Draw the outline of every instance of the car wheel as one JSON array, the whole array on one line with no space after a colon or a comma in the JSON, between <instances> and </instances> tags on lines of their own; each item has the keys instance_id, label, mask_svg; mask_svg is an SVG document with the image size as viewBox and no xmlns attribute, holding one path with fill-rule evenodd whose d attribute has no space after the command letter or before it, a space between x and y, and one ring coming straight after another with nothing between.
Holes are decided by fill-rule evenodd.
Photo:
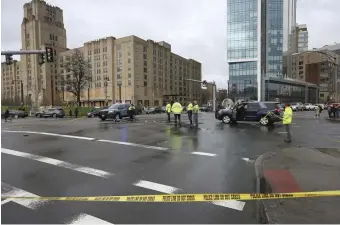
<instances>
[{"instance_id":1,"label":"car wheel","mask_svg":"<svg viewBox=\"0 0 340 225\"><path fill-rule=\"evenodd\" d=\"M96 116L93 114L90 116L93 118Z\"/></svg>"},{"instance_id":2,"label":"car wheel","mask_svg":"<svg viewBox=\"0 0 340 225\"><path fill-rule=\"evenodd\" d=\"M16 119L20 116L16 114L14 116L15 120Z\"/></svg>"},{"instance_id":3,"label":"car wheel","mask_svg":"<svg viewBox=\"0 0 340 225\"><path fill-rule=\"evenodd\" d=\"M268 117L265 116L261 118L260 121L259 121L262 126L267 126L270 122Z\"/></svg>"},{"instance_id":4,"label":"car wheel","mask_svg":"<svg viewBox=\"0 0 340 225\"><path fill-rule=\"evenodd\" d=\"M57 118L57 114L53 114L53 118Z\"/></svg>"},{"instance_id":5,"label":"car wheel","mask_svg":"<svg viewBox=\"0 0 340 225\"><path fill-rule=\"evenodd\" d=\"M41 119L41 114L36 114L37 119L39 116Z\"/></svg>"},{"instance_id":6,"label":"car wheel","mask_svg":"<svg viewBox=\"0 0 340 225\"><path fill-rule=\"evenodd\" d=\"M104 115L101 115L100 117L102 121L104 121L108 118Z\"/></svg>"},{"instance_id":7,"label":"car wheel","mask_svg":"<svg viewBox=\"0 0 340 225\"><path fill-rule=\"evenodd\" d=\"M223 123L228 124L232 121L231 120L230 116L226 115L224 117L223 115L222 121Z\"/></svg>"}]
</instances>

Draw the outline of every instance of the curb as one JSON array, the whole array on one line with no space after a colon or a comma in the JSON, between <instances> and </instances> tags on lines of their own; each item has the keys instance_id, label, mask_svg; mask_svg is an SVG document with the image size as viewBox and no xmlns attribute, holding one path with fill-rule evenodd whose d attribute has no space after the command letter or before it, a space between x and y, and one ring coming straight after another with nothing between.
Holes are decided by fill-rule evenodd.
<instances>
[{"instance_id":1,"label":"curb","mask_svg":"<svg viewBox=\"0 0 340 225\"><path fill-rule=\"evenodd\" d=\"M269 212L269 209L274 209L279 207L279 202L276 200L258 200L257 203L257 210L258 222L262 224L277 224L279 223L279 219L277 213L270 212L276 210L270 210ZM270 185L266 180L264 176L263 166L264 160L271 158L277 154L274 152L267 152L256 159L254 164L256 177L256 193L271 193L271 189Z\"/></svg>"}]
</instances>

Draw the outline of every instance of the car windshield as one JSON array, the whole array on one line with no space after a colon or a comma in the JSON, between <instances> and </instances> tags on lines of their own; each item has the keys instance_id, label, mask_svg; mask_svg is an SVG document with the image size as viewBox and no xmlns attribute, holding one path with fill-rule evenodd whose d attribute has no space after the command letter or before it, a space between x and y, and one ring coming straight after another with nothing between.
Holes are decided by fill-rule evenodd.
<instances>
[{"instance_id":1,"label":"car windshield","mask_svg":"<svg viewBox=\"0 0 340 225\"><path fill-rule=\"evenodd\" d=\"M274 103L264 103L265 106L269 109L283 108L282 107L279 103L272 102Z\"/></svg>"},{"instance_id":2,"label":"car windshield","mask_svg":"<svg viewBox=\"0 0 340 225\"><path fill-rule=\"evenodd\" d=\"M155 110L155 108L151 108L148 110Z\"/></svg>"},{"instance_id":3,"label":"car windshield","mask_svg":"<svg viewBox=\"0 0 340 225\"><path fill-rule=\"evenodd\" d=\"M56 109L48 109L49 112L51 112L55 110Z\"/></svg>"},{"instance_id":4,"label":"car windshield","mask_svg":"<svg viewBox=\"0 0 340 225\"><path fill-rule=\"evenodd\" d=\"M114 104L110 106L109 109L118 109L118 108L120 104Z\"/></svg>"}]
</instances>

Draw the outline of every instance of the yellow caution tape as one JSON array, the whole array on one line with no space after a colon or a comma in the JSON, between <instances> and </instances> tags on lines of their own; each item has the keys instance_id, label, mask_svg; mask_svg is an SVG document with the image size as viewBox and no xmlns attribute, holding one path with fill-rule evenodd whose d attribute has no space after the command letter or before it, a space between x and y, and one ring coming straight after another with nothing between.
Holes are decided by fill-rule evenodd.
<instances>
[{"instance_id":1,"label":"yellow caution tape","mask_svg":"<svg viewBox=\"0 0 340 225\"><path fill-rule=\"evenodd\" d=\"M109 202L206 202L217 201L240 200L255 200L278 199L303 198L316 197L331 197L340 196L340 190L335 190L333 191L304 192L286 193L281 193L259 194L256 193L252 194L227 194L223 193L211 194L169 194L147 195L138 195L116 196L108 196L70 197L24 197L26 196L18 197L14 196L6 197L1 198L18 199L43 200L64 201L86 201Z\"/></svg>"}]
</instances>

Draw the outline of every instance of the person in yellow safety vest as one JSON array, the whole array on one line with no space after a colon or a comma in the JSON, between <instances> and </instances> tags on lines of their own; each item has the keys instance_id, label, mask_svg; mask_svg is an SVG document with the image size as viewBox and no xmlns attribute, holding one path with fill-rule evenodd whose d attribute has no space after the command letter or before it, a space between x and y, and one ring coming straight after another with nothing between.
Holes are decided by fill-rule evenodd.
<instances>
[{"instance_id":1,"label":"person in yellow safety vest","mask_svg":"<svg viewBox=\"0 0 340 225\"><path fill-rule=\"evenodd\" d=\"M166 109L166 110L167 115L168 119L169 124L171 121L170 120L171 106L170 102L167 102Z\"/></svg>"},{"instance_id":2,"label":"person in yellow safety vest","mask_svg":"<svg viewBox=\"0 0 340 225\"><path fill-rule=\"evenodd\" d=\"M177 127L177 119L179 122L180 127L181 125L181 114L183 110L183 109L180 103L176 101L176 102L173 103L171 110L174 114L175 118L175 124Z\"/></svg>"},{"instance_id":3,"label":"person in yellow safety vest","mask_svg":"<svg viewBox=\"0 0 340 225\"><path fill-rule=\"evenodd\" d=\"M192 126L192 117L193 111L192 113L193 107L193 105L190 100L189 103L187 107L187 111L188 117L190 121L190 126Z\"/></svg>"},{"instance_id":4,"label":"person in yellow safety vest","mask_svg":"<svg viewBox=\"0 0 340 225\"><path fill-rule=\"evenodd\" d=\"M285 127L285 129L287 133L286 139L285 137L284 141L287 142L291 142L292 137L291 132L291 125L292 121L293 111L290 105L291 104L286 104L283 116L283 124Z\"/></svg>"},{"instance_id":5,"label":"person in yellow safety vest","mask_svg":"<svg viewBox=\"0 0 340 225\"><path fill-rule=\"evenodd\" d=\"M134 104L131 104L128 109L128 113L130 117L130 119L133 119L135 114L135 108Z\"/></svg>"},{"instance_id":6,"label":"person in yellow safety vest","mask_svg":"<svg viewBox=\"0 0 340 225\"><path fill-rule=\"evenodd\" d=\"M197 102L198 101L194 101L193 112L194 127L198 127L198 118L199 106Z\"/></svg>"}]
</instances>

